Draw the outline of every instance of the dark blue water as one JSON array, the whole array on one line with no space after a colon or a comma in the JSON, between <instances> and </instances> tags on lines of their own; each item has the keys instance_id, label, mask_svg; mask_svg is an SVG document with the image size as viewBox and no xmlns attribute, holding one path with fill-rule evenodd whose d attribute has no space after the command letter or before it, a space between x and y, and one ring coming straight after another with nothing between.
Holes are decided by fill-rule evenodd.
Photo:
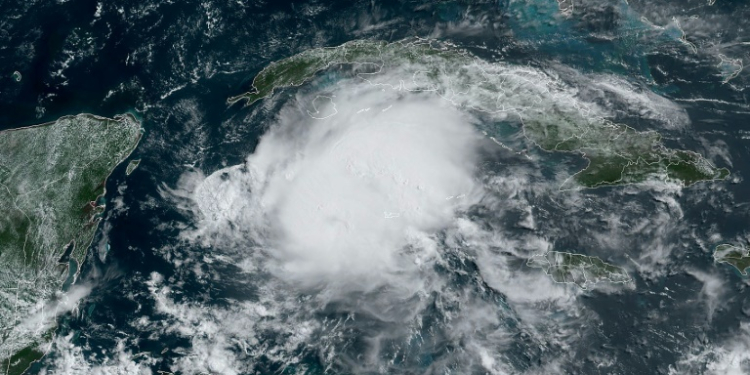
<instances>
[{"instance_id":1,"label":"dark blue water","mask_svg":"<svg viewBox=\"0 0 750 375\"><path fill-rule=\"evenodd\" d=\"M111 203L78 281L94 287L77 312L61 317L58 335L74 334L71 342L84 348L84 354L113 350L124 337L130 353L146 353L157 362L148 365L155 371L169 371L173 360L190 348L190 339L174 333L156 335L131 324L140 315L160 320L146 283L153 271L179 286L174 301L197 301L207 306L224 307L233 301L257 299L258 287L233 265L203 265L204 272L222 274L221 284L183 277L174 262L212 250L184 246L177 238L192 218L159 195L159 189L174 186L185 171L195 168L207 172L242 162L252 151L283 101L273 107L226 105L226 98L248 90L256 73L270 62L312 47L337 45L349 40L369 37L388 40L434 35L478 48L477 55L540 66L558 61L585 72L621 75L685 105L693 124L682 130L661 129L668 144L704 152L712 144L728 151L731 167L719 156L711 157L719 166L729 166L739 183L706 184L678 195L686 227L664 233L664 242L680 243L669 255L666 274L650 279L634 273L636 289L610 294L594 292L583 297L584 304L599 316L600 322L586 343L575 346L576 359L561 365L571 373L598 374L598 357L614 359L619 373L662 374L697 342L719 342L748 319L739 312L750 296L743 278L728 265L714 265L711 254L697 245L696 238L713 247L706 234L710 228L729 240L747 235L750 191L742 176L750 175L750 148L739 132L750 131L750 107L746 90L748 74L742 74L729 87L716 71L714 51L687 58L674 25L657 30L640 20L641 3L611 2L565 19L555 14L556 1L421 2L403 1L366 2L190 1L169 4L158 2L72 0L64 3L5 0L0 27L0 129L6 129L50 121L67 114L86 112L107 116L133 111L142 119L146 134L131 158L143 160L137 170L126 178L122 164L107 181L107 202L122 199L124 210ZM634 235L631 248L609 255L584 234L588 228L603 228L593 216L573 222L567 209L543 198L537 199L549 221L540 230L548 228L559 245L624 265L639 254L640 233ZM461 346L436 333L446 310L434 308L424 321L423 342L405 348L394 367L425 370ZM517 335L508 356L519 373L544 364L559 346L552 344L539 350L512 318L499 323ZM690 303L703 286L685 270L699 270L717 275L726 283L729 294L710 322L701 307ZM504 295L483 284L474 264L457 260L443 271L457 285L468 285L477 298L508 310ZM634 221L639 211L628 209L623 200L632 199L651 211L665 209L649 191L623 195L618 190L607 188L585 193L585 199L619 200L622 206L591 205L596 209L620 212ZM297 352L309 374L321 373L329 366L316 347ZM740 22L747 8L742 2L718 2L712 11ZM294 369L263 356L254 358L257 373L296 373ZM352 328L347 353L354 356L361 344L357 340L387 328L376 326ZM581 158L561 156L550 164L580 170ZM54 352L32 368L31 374L50 365L57 356ZM481 25L467 33L454 25L472 21ZM631 126L649 130L653 124L632 121ZM13 82L11 73L21 71L22 82ZM659 332L681 333L677 340ZM673 291L668 297L659 294L666 287ZM741 31L723 31L739 39ZM687 101L707 97L718 102ZM345 373L347 369L332 369L330 373ZM730 52L748 53L733 46ZM330 320L338 319L332 306ZM265 337L270 343L284 339ZM278 94L292 96L293 89Z\"/></svg>"}]
</instances>

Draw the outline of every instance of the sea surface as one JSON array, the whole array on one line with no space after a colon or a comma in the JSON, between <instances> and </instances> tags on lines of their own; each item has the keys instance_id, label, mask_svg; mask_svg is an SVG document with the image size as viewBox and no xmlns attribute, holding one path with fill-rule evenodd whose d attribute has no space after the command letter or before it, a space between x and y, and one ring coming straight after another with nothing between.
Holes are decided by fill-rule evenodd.
<instances>
[{"instance_id":1,"label":"sea surface","mask_svg":"<svg viewBox=\"0 0 750 375\"><path fill-rule=\"evenodd\" d=\"M736 362L732 368L750 372L750 356L730 356L750 349L743 326L750 324L749 280L727 264L714 264L712 250L719 243L747 244L749 238L750 190L744 176L750 175L750 106L747 89L750 75L736 64L750 64L750 8L743 1L673 1L662 4L640 1L575 2L571 14L562 14L557 1L186 1L5 1L0 29L0 130L22 127L84 112L110 117L127 111L139 117L146 134L130 160L141 159L140 166L128 177L123 162L107 180L106 212L77 282L93 287L76 311L60 317L57 336L46 358L33 365L29 373L135 373L139 371L186 373L447 373L490 368L478 359L468 366L459 353L476 350L471 338L475 336L507 361L496 373L567 373L590 374L720 373L723 364ZM633 186L593 189L563 202L561 195L522 192L538 224L534 234L553 243L556 249L594 255L626 268L634 279L630 288L585 291L571 287L565 304L538 302L522 306L541 310L537 329L503 292L483 279L481 258L449 253L436 271L465 301L430 294L411 343L383 339L379 357L366 359L379 366L357 367L357 357L371 349L369 339L397 329L398 322L367 315L354 322L345 315L359 299L378 298L368 294L308 310L304 292L293 298L267 285L263 273L251 274L237 264L222 261L222 250L184 241L184 234L196 220L179 200L165 198L192 172L208 175L225 167L242 164L277 118L277 112L296 99L297 88L278 90L272 100L248 106L227 104L227 98L250 90L253 77L267 64L305 50L365 38L394 41L413 36L453 41L484 59L545 68L572 69L589 76L618 77L624 84L658 94L683 107L690 122L677 127L630 112L631 104L592 91L592 101L608 102L617 120L639 129L660 131L667 146L699 151L715 164L732 170L729 180L676 190ZM520 156L502 155L487 165L499 173L507 166L532 167L554 174L563 166L573 174L586 164L579 156L527 151L550 166L534 166ZM236 318L237 330L250 330L236 301L264 302L269 299L285 300L258 320L255 341L231 335L225 325ZM524 212L514 211L494 220L492 211L478 209L469 215L514 239L526 238L514 219ZM492 323L477 323L474 333L452 338L451 316L470 315L474 306L491 307ZM602 245L614 221L624 223L618 250ZM308 323L315 332L298 343L282 332ZM524 272L524 262L498 250L511 274ZM380 307L391 312L399 303L386 300ZM505 332L502 337L486 337L490 329ZM14 70L23 74L20 83L12 80ZM226 348L235 359L223 361Z\"/></svg>"}]
</instances>

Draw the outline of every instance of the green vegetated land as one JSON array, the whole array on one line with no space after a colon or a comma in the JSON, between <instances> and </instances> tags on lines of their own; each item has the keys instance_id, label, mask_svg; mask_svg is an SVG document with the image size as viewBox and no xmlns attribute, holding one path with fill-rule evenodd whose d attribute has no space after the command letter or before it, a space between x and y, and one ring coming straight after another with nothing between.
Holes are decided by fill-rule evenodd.
<instances>
[{"instance_id":1,"label":"green vegetated land","mask_svg":"<svg viewBox=\"0 0 750 375\"><path fill-rule=\"evenodd\" d=\"M117 165L124 161L137 145L142 133L139 122L131 115L117 116L113 119L86 114L63 117L54 122L30 127L0 132L0 210L3 214L0 218L0 362L0 373L19 374L43 354L39 345L54 327L29 327L25 320L33 314L55 314L43 310L45 304L55 298L69 274L68 267L79 267L97 229L99 218L104 209L99 199L105 193L105 181Z\"/></svg>"},{"instance_id":2,"label":"green vegetated land","mask_svg":"<svg viewBox=\"0 0 750 375\"><path fill-rule=\"evenodd\" d=\"M591 126L585 131L572 126L566 129L582 130L582 133L571 132L564 134L549 131L549 127L533 122L526 122L524 130L539 146L548 151L583 152L589 161L589 165L574 176L575 181L585 187L591 188L606 185L614 185L641 182L657 176L689 186L697 182L724 179L730 174L726 168L717 168L712 165L698 153L688 151L668 149L662 144L659 133L653 132L639 132L627 126L619 124L609 124L605 126ZM561 130L559 127L552 130Z\"/></svg>"},{"instance_id":3,"label":"green vegetated land","mask_svg":"<svg viewBox=\"0 0 750 375\"><path fill-rule=\"evenodd\" d=\"M628 273L623 269L607 263L596 257L570 253L553 251L550 251L542 255L538 255L533 257L527 261L527 266L534 268L542 268L554 281L562 283L573 283L584 289L591 285L602 282L623 283L630 281Z\"/></svg>"},{"instance_id":4,"label":"green vegetated land","mask_svg":"<svg viewBox=\"0 0 750 375\"><path fill-rule=\"evenodd\" d=\"M141 161L140 159L135 159L137 160L131 160L127 166L126 169L126 175L128 175L128 176L134 172L138 167L139 166Z\"/></svg>"},{"instance_id":5,"label":"green vegetated land","mask_svg":"<svg viewBox=\"0 0 750 375\"><path fill-rule=\"evenodd\" d=\"M337 47L312 49L268 65L254 78L252 91L229 99L230 104L245 99L249 105L270 95L275 89L301 85L315 77L316 73L335 66L348 65L363 70L356 76L372 84L378 84L415 92L433 92L461 107L499 116L514 115L521 119L525 136L546 151L580 153L589 161L589 165L568 181L587 188L642 182L653 178L676 182L688 186L697 182L724 179L729 175L729 170L715 167L698 153L671 149L664 146L657 132L641 132L622 124L617 124L600 117L587 115L571 97L575 90L553 75L538 69L482 60L450 44L420 39L412 39L392 43L368 40L352 41ZM485 130L492 136L496 130L488 126Z\"/></svg>"},{"instance_id":6,"label":"green vegetated land","mask_svg":"<svg viewBox=\"0 0 750 375\"><path fill-rule=\"evenodd\" d=\"M716 247L714 253L714 260L718 263L726 263L736 268L742 275L747 276L747 269L750 268L750 249L728 244L723 244Z\"/></svg>"}]
</instances>

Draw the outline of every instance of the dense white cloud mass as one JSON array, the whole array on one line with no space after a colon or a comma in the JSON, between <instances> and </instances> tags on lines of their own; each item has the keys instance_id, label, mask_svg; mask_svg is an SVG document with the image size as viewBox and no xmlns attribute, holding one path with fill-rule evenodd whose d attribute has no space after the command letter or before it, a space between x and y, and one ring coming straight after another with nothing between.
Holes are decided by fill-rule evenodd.
<instances>
[{"instance_id":1,"label":"dense white cloud mass","mask_svg":"<svg viewBox=\"0 0 750 375\"><path fill-rule=\"evenodd\" d=\"M588 118L606 115L596 101L583 103L568 87L535 70L495 66L515 88L512 92L421 92L399 80L403 75L385 73L376 80L342 80L320 92L320 87L304 88L280 110L272 102L276 116L245 163L224 168L205 176L200 172L187 172L175 188L163 191L196 219L181 235L186 251L171 259L180 274L176 281L191 278L220 283L226 277L216 265L230 263L242 269L253 292L251 296L231 298L228 306L214 306L204 301L174 298L171 284L155 273L147 284L161 318L158 322L145 315L132 324L189 339L191 348L180 350L170 369L186 373L207 372L229 374L264 371L258 353L272 353L269 362L303 368L303 356L313 352L326 366L358 373L443 373L448 368L464 373L529 374L558 372L594 332L600 318L580 302L581 289L552 281L544 272L524 267L526 258L554 249L554 241L580 230L596 242L595 255L632 245L628 242L634 232L655 243L637 259L643 272L659 272L672 247L658 246L681 227L667 224L682 213L671 189L663 193L669 212L646 214L636 202L597 206L588 192L559 190L561 180L542 175L540 158L518 132L492 144L478 130L492 126L492 121L479 121L471 115L486 100L503 107L500 122L510 114L544 116L554 109ZM521 365L511 352L519 334L538 365ZM538 208L539 200L550 198L579 215L564 217ZM459 349L434 357L427 368L412 354L443 350L447 342ZM624 287L601 287L596 291L615 294ZM546 166L553 174L567 167L563 164ZM609 216L612 228L603 227L597 220ZM393 364L396 357L415 361ZM587 253L589 248L563 249ZM612 206L626 211L613 213Z\"/></svg>"},{"instance_id":2,"label":"dense white cloud mass","mask_svg":"<svg viewBox=\"0 0 750 375\"><path fill-rule=\"evenodd\" d=\"M481 188L475 179L477 152L481 136L473 127L471 118L446 102L434 97L414 95L405 98L397 91L366 87L321 100L316 98L312 112L290 107L280 114L279 121L261 140L260 144L244 165L230 167L213 173L195 187L193 197L202 215L199 232L210 237L242 234L245 238L228 239L236 241L248 240L265 248L275 261L277 271L294 280L313 284L321 280L346 282L350 286L365 287L383 277L412 269L435 255L433 233L452 224L457 213L469 207L481 197ZM313 119L308 112L329 114Z\"/></svg>"},{"instance_id":3,"label":"dense white cloud mass","mask_svg":"<svg viewBox=\"0 0 750 375\"><path fill-rule=\"evenodd\" d=\"M51 344L54 355L49 362L47 367L42 368L39 373L43 375L121 375L125 374L134 375L152 375L153 373L147 366L156 362L142 354L139 363L134 362L134 354L125 348L125 340L118 340L116 348L111 355L104 354L99 357L95 354L87 358L84 354L84 349L90 351L90 347L81 347L73 342L73 333L66 336L57 337Z\"/></svg>"},{"instance_id":4,"label":"dense white cloud mass","mask_svg":"<svg viewBox=\"0 0 750 375\"><path fill-rule=\"evenodd\" d=\"M458 285L438 269L458 272L448 259L488 262L480 271L491 277L493 289L510 280L509 289L524 284L511 299L520 324L544 322L547 315L578 311L572 289L532 275L513 281L523 273L512 270L495 251L499 248L523 257L540 250L533 234L527 237L532 245L514 250L523 240L511 241L473 221L466 212L473 207L493 205L493 216L502 217L505 211L530 207L522 192L529 189L530 180L511 176L525 171L520 166L509 168L507 177L488 181L487 170L480 166L487 147L497 147L476 130L475 119L452 103L430 93L410 93L402 88L343 82L336 91L325 96L302 96L282 110L246 163L221 169L206 177L200 173L187 173L171 194L197 215L195 228L184 233L185 240L216 249L211 256L224 253L255 279L272 277L261 282L259 301L236 301L227 309L172 301L160 282L151 282L159 311L171 317L168 332L178 332L191 339L192 353L174 363L175 369L225 373L250 372L255 363L237 357L235 344L249 352L273 344L258 337L288 337L275 351L277 361L291 364L299 361L297 349L314 347L332 365L364 372L384 372L382 359L419 342L425 352L431 350L430 337L422 337L427 311L441 315L445 323L433 328L435 337L466 344L466 349L436 359L427 372L439 372L442 366L501 374L514 373L505 352L513 334L506 326L508 311L477 295L476 284ZM562 345L555 336L544 333L562 321L551 321L534 330L533 337L549 345ZM348 329L360 330L362 344L354 358L340 332ZM325 322L314 315L335 310L347 319ZM554 313L534 308L537 303L556 306ZM541 287L548 293L530 296ZM369 323L380 328L369 333ZM299 309L300 298L304 299L305 308Z\"/></svg>"}]
</instances>

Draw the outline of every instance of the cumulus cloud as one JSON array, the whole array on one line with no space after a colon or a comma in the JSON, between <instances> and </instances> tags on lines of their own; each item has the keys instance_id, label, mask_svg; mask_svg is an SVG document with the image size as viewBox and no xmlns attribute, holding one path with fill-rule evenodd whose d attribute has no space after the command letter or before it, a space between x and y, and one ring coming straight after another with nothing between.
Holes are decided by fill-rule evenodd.
<instances>
[{"instance_id":1,"label":"cumulus cloud","mask_svg":"<svg viewBox=\"0 0 750 375\"><path fill-rule=\"evenodd\" d=\"M0 357L7 357L25 347L38 344L36 338L55 327L57 318L62 315L77 309L80 301L89 295L91 289L90 285L81 284L79 285L73 285L69 290L55 292L50 300L37 299L26 312L26 313L19 317L18 323L10 330L6 332L7 337L15 337L15 342L8 342L5 347L0 348ZM40 348L45 351L48 348Z\"/></svg>"},{"instance_id":2,"label":"cumulus cloud","mask_svg":"<svg viewBox=\"0 0 750 375\"><path fill-rule=\"evenodd\" d=\"M589 333L597 314L584 308L578 298L584 291L556 283L541 272L524 267L524 259L553 249L552 242L572 231L546 219L553 216L534 201L553 193L555 205L573 207L595 218L597 210L588 209L589 194L561 191L538 171L533 151L508 163L482 148L492 143L483 139L472 113L546 117L547 108L578 116L583 121L608 115L595 99L574 95L569 87L536 70L483 65L468 75L491 69L516 89L500 93L475 87L470 91L438 91L402 81L404 74L369 75L366 82L346 79L320 93L319 87L305 88L279 111L253 153L242 164L223 168L207 175L200 171L187 172L170 194L179 206L195 214L196 221L182 234L186 244L212 249L199 257L240 267L259 291L259 301L232 300L229 307L170 298L169 287L156 278L149 283L167 332L190 338L191 349L179 352L173 370L197 369L230 374L256 370L252 353L274 353L273 363L297 364L300 349L314 351L326 365L364 372L383 372L386 361L417 343L425 353L444 344L430 343L432 336L460 345L463 351L436 358L432 369L451 366L472 372L519 373L507 353L514 337L522 333L531 346L543 348L539 359L549 367L528 369L529 373L562 367ZM638 233L661 238L675 229L660 222L683 215L672 190L660 184L669 213L632 220L612 214L610 220L618 233L616 245L607 233L597 236L611 248ZM647 268L662 264L672 249L655 242L638 260ZM177 266L183 274L206 275L187 260ZM355 351L343 338L342 331L356 332L360 345ZM629 106L646 105L650 101L633 99ZM143 325L154 328L158 325L144 318Z\"/></svg>"},{"instance_id":3,"label":"cumulus cloud","mask_svg":"<svg viewBox=\"0 0 750 375\"><path fill-rule=\"evenodd\" d=\"M47 359L45 366L38 372L43 375L51 374L64 375L119 375L123 374L144 375L153 375L152 371L148 366L156 361L141 353L138 363L134 360L135 356L131 351L126 349L126 341L122 339L117 339L117 345L110 354L103 351L101 355L92 354L87 356L84 352L91 352L91 348L87 345L81 345L73 341L75 333L71 333L65 336L57 337L51 346L53 354L52 358Z\"/></svg>"},{"instance_id":4,"label":"cumulus cloud","mask_svg":"<svg viewBox=\"0 0 750 375\"><path fill-rule=\"evenodd\" d=\"M456 215L478 201L483 192L475 177L478 145L481 138L472 125L472 118L439 98L415 95L404 97L396 90L369 87L366 89L340 91L329 97L315 97L308 109L288 108L279 114L278 122L262 138L255 152L249 156L245 164L222 169L197 182L202 176L193 174L191 191L201 216L199 228L193 235L221 242L248 241L268 249L275 271L298 282L314 284L321 280L344 280L351 285L372 283L384 274L400 273L418 266L435 255L435 243L432 234L452 224Z\"/></svg>"},{"instance_id":5,"label":"cumulus cloud","mask_svg":"<svg viewBox=\"0 0 750 375\"><path fill-rule=\"evenodd\" d=\"M652 120L670 130L683 129L690 125L690 119L685 109L676 103L655 93L648 88L640 87L624 79L610 75L593 75L579 78L585 82L580 84L581 88L580 95L587 101L592 101L609 110L615 118L636 116L641 120Z\"/></svg>"},{"instance_id":6,"label":"cumulus cloud","mask_svg":"<svg viewBox=\"0 0 750 375\"><path fill-rule=\"evenodd\" d=\"M33 331L42 332L53 327L55 323L54 319L63 314L71 311L77 308L79 301L88 295L91 291L91 287L87 285L74 285L66 292L59 293L54 300L43 305L43 307L30 312L22 322L16 329L20 331Z\"/></svg>"},{"instance_id":7,"label":"cumulus cloud","mask_svg":"<svg viewBox=\"0 0 750 375\"><path fill-rule=\"evenodd\" d=\"M699 373L709 375L738 375L750 373L750 323L743 322L733 336L718 344L702 344L695 348L692 352L685 355L683 359L673 366L670 367L669 375L674 375L688 373Z\"/></svg>"},{"instance_id":8,"label":"cumulus cloud","mask_svg":"<svg viewBox=\"0 0 750 375\"><path fill-rule=\"evenodd\" d=\"M720 308L725 295L726 289L723 280L715 275L692 269L687 271L687 273L699 281L704 284L701 290L701 297L705 302L707 310L707 320L711 321L717 309Z\"/></svg>"},{"instance_id":9,"label":"cumulus cloud","mask_svg":"<svg viewBox=\"0 0 750 375\"><path fill-rule=\"evenodd\" d=\"M502 166L503 172L486 170L500 165L483 159L503 150L484 138L467 109L432 93L410 92L402 86L343 81L329 93L306 95L304 91L281 111L244 164L227 167L206 175L199 171L187 172L169 193L181 207L197 215L193 228L182 233L184 241L213 249L208 256L219 262L229 261L257 279L260 301L233 301L229 308L172 300L167 286L157 277L149 281L159 312L166 315L167 331L190 338L192 349L175 361L173 370L198 369L228 374L250 370L258 364L247 357L259 351L277 353L272 362L296 364L299 349L314 350L327 365L364 372L384 372L384 359L416 345L426 353L445 344L432 341L431 336L463 345L463 351L436 357L430 371L440 372L446 365L471 372L516 373L507 352L519 328L508 328L507 318L530 334L529 340L549 348L572 345L578 336L570 336L571 328L579 323L564 320L570 315L583 316L576 301L577 292L510 262L552 246L529 231L520 239L508 239L488 222L523 213L533 220L527 195L553 187L533 182L534 172L525 164ZM357 332L362 345L353 350L340 331ZM457 284L456 275L475 271L474 261L482 274ZM472 210L491 210L490 218L477 218ZM503 295L510 308L498 308L496 295ZM516 229L519 220L512 219L507 224ZM410 368L407 363L389 369ZM545 322L551 314L559 321ZM342 318L319 319L330 314ZM156 327L156 323L144 321L145 326ZM182 273L192 272L183 263ZM437 315L435 323L425 316ZM288 338L278 342L267 337ZM535 163L519 157L520 163Z\"/></svg>"}]
</instances>

